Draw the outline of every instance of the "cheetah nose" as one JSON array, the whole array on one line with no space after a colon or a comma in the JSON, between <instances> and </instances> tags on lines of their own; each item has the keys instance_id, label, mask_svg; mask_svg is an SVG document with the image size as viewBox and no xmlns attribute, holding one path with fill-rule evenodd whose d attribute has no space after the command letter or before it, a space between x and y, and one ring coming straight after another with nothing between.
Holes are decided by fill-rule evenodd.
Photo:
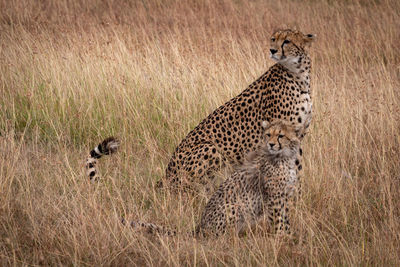
<instances>
[{"instance_id":1,"label":"cheetah nose","mask_svg":"<svg viewBox=\"0 0 400 267\"><path fill-rule=\"evenodd\" d=\"M271 54L275 54L278 50L274 49L270 49Z\"/></svg>"},{"instance_id":2,"label":"cheetah nose","mask_svg":"<svg viewBox=\"0 0 400 267\"><path fill-rule=\"evenodd\" d=\"M274 143L269 143L269 145L272 149L275 145Z\"/></svg>"}]
</instances>

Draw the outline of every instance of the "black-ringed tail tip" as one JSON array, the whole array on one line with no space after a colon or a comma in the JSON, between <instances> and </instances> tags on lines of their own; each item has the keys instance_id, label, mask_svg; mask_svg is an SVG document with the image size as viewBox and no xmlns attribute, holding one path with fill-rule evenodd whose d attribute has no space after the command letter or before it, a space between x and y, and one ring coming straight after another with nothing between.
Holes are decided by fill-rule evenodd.
<instances>
[{"instance_id":1,"label":"black-ringed tail tip","mask_svg":"<svg viewBox=\"0 0 400 267\"><path fill-rule=\"evenodd\" d=\"M89 155L86 161L86 172L91 181L97 181L99 178L99 176L96 169L97 160L103 156L104 155L108 155L116 152L120 144L119 140L113 137L108 137L99 144L92 150L91 150Z\"/></svg>"}]
</instances>

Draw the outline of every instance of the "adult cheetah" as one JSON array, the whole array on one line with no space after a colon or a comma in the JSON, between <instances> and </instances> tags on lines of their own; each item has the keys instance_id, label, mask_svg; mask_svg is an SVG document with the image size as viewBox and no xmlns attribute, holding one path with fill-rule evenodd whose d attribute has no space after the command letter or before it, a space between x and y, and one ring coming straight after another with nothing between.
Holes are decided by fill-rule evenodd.
<instances>
[{"instance_id":1,"label":"adult cheetah","mask_svg":"<svg viewBox=\"0 0 400 267\"><path fill-rule=\"evenodd\" d=\"M243 164L228 178L222 183L209 200L202 214L200 222L196 228L194 235L220 235L231 229L238 233L240 233L262 221L268 221L275 233L290 233L290 227L288 214L290 201L296 191L298 185L296 161L298 156L301 132L295 131L295 127L288 122L280 120L270 124L266 122L262 124L265 129L261 135L261 144L257 150L248 154ZM170 235L176 235L176 231L155 224L138 221L133 221L129 225L140 231Z\"/></svg>"},{"instance_id":2,"label":"adult cheetah","mask_svg":"<svg viewBox=\"0 0 400 267\"><path fill-rule=\"evenodd\" d=\"M270 57L278 62L240 94L218 108L206 118L185 137L177 147L168 164L165 177L157 183L158 187L187 188L199 183L204 185L225 162L232 164L241 164L246 153L257 148L260 144L262 133L261 125L262 121L272 122L278 119L285 120L299 129L307 129L311 121L312 103L310 85L311 62L306 50L314 39L314 34L304 34L295 30L286 29L274 32L271 38ZM300 163L297 168L301 169Z\"/></svg>"}]
</instances>

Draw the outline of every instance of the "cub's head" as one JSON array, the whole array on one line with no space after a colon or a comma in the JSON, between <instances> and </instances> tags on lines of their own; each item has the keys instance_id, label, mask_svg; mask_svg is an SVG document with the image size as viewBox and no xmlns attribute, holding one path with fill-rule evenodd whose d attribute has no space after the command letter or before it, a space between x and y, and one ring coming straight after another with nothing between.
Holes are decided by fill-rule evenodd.
<instances>
[{"instance_id":1,"label":"cub's head","mask_svg":"<svg viewBox=\"0 0 400 267\"><path fill-rule=\"evenodd\" d=\"M270 53L270 57L282 65L286 67L298 62L301 55L304 54L305 49L315 38L315 34L304 34L298 31L288 29L284 30L279 30L273 33L271 37Z\"/></svg>"},{"instance_id":2,"label":"cub's head","mask_svg":"<svg viewBox=\"0 0 400 267\"><path fill-rule=\"evenodd\" d=\"M269 124L269 123L263 120L262 126L264 129L264 138L263 149L267 151L270 155L292 156L296 153L300 145L300 137L302 133L292 125L285 121L277 121Z\"/></svg>"}]
</instances>

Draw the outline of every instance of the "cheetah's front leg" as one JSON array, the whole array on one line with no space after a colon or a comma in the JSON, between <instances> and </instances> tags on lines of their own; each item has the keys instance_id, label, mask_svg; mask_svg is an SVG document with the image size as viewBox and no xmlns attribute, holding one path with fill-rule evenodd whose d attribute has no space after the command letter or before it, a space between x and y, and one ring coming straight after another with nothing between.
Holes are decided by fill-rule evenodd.
<instances>
[{"instance_id":1,"label":"cheetah's front leg","mask_svg":"<svg viewBox=\"0 0 400 267\"><path fill-rule=\"evenodd\" d=\"M286 234L290 235L291 234L289 218L289 203L287 194L282 192L278 192L272 196L272 200L270 204L269 219L272 226L275 231L275 233L279 235Z\"/></svg>"},{"instance_id":2,"label":"cheetah's front leg","mask_svg":"<svg viewBox=\"0 0 400 267\"><path fill-rule=\"evenodd\" d=\"M297 181L295 191L294 190L292 199L294 202L294 203L298 202L301 198L302 194L302 182L303 172L304 174L302 163L303 165L303 152L301 146L298 151L297 156L295 161L296 167L296 173Z\"/></svg>"}]
</instances>

